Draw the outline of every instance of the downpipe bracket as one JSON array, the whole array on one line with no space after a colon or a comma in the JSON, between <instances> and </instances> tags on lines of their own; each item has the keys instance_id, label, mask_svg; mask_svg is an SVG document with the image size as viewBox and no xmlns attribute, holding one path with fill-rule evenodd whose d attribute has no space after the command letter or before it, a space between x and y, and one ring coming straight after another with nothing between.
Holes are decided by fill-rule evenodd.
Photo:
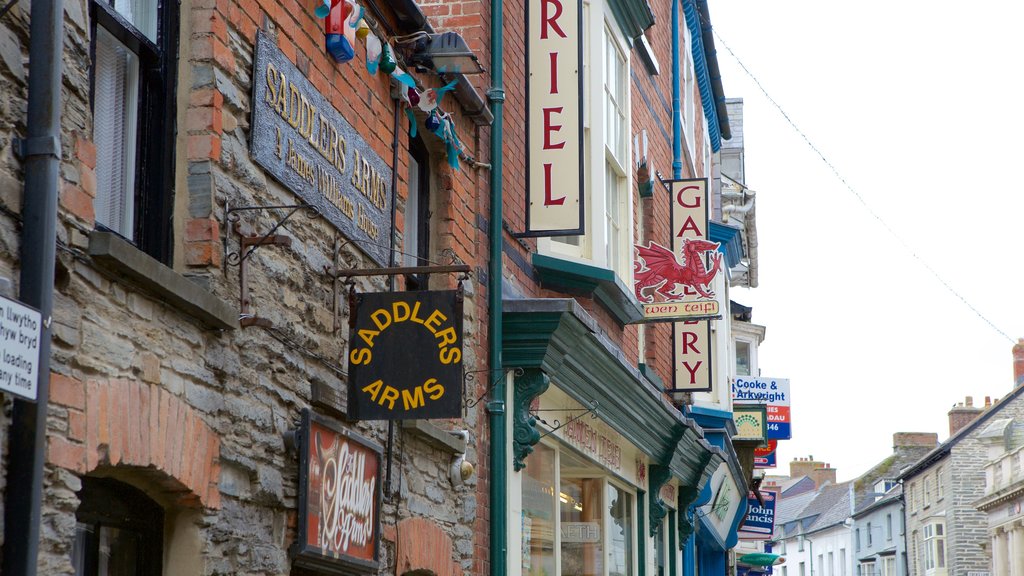
<instances>
[{"instance_id":1,"label":"downpipe bracket","mask_svg":"<svg viewBox=\"0 0 1024 576\"><path fill-rule=\"evenodd\" d=\"M59 160L61 156L61 147L59 138L52 136L43 136L45 137L25 138L15 138L13 141L13 150L15 155L20 161L32 156L51 156Z\"/></svg>"}]
</instances>

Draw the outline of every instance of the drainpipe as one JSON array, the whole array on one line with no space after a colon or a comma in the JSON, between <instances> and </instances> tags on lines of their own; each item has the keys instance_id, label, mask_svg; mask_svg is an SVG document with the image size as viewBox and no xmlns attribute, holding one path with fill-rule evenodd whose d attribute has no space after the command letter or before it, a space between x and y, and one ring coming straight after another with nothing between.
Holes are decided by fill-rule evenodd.
<instances>
[{"instance_id":1,"label":"drainpipe","mask_svg":"<svg viewBox=\"0 0 1024 576\"><path fill-rule=\"evenodd\" d=\"M672 101L673 153L673 179L680 179L682 175L682 124L681 89L680 84L681 80L680 39L680 13L681 7L678 3L684 0L675 0L672 4L671 29L672 41Z\"/></svg>"},{"instance_id":2,"label":"drainpipe","mask_svg":"<svg viewBox=\"0 0 1024 576\"><path fill-rule=\"evenodd\" d=\"M491 399L487 405L491 435L490 450L490 576L506 576L508 563L507 536L507 487L508 463L505 401L507 392L502 363L502 277L503 216L502 212L503 140L503 103L505 99L503 84L503 0L491 0L491 87L487 94L490 101L493 118L490 142L491 167L490 188L488 292L489 348L490 382L494 384Z\"/></svg>"},{"instance_id":3,"label":"drainpipe","mask_svg":"<svg viewBox=\"0 0 1024 576\"><path fill-rule=\"evenodd\" d=\"M50 325L53 303L60 151L61 76L63 44L63 0L32 1L30 17L28 97L26 138L23 143L25 180L22 219L20 287L19 296L22 302L39 310L43 319L39 350L40 356L36 403L15 399L9 435L9 451L4 512L4 537L3 574L35 576L37 572L49 383L51 334Z\"/></svg>"}]
</instances>

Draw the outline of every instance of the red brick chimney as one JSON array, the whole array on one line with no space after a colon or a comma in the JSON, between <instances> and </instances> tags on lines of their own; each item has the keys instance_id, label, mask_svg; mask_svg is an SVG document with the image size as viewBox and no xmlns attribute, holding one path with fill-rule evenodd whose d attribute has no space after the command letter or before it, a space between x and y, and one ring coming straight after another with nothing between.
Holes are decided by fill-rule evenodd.
<instances>
[{"instance_id":1,"label":"red brick chimney","mask_svg":"<svg viewBox=\"0 0 1024 576\"><path fill-rule=\"evenodd\" d=\"M814 480L816 488L820 488L824 483L829 482L835 485L837 476L836 475L837 470L835 468L831 468L830 464L825 463L824 466L815 468L810 475L813 480Z\"/></svg>"},{"instance_id":2,"label":"red brick chimney","mask_svg":"<svg viewBox=\"0 0 1024 576\"><path fill-rule=\"evenodd\" d=\"M1019 338L1018 343L1014 345L1012 349L1014 377L1014 389L1024 383L1024 338Z\"/></svg>"},{"instance_id":3,"label":"red brick chimney","mask_svg":"<svg viewBox=\"0 0 1024 576\"><path fill-rule=\"evenodd\" d=\"M823 467L824 463L814 460L812 455L807 458L799 458L795 459L790 462L790 478L798 478L802 476L813 476L813 471L817 468Z\"/></svg>"},{"instance_id":4,"label":"red brick chimney","mask_svg":"<svg viewBox=\"0 0 1024 576\"><path fill-rule=\"evenodd\" d=\"M893 434L893 449L913 447L922 447L933 448L938 445L938 437L937 433L919 432L898 432Z\"/></svg>"},{"instance_id":5,"label":"red brick chimney","mask_svg":"<svg viewBox=\"0 0 1024 576\"><path fill-rule=\"evenodd\" d=\"M973 398L967 395L964 403L959 403L950 410L948 414L949 422L949 434L951 436L970 423L980 414L985 410L982 407L973 407Z\"/></svg>"}]
</instances>

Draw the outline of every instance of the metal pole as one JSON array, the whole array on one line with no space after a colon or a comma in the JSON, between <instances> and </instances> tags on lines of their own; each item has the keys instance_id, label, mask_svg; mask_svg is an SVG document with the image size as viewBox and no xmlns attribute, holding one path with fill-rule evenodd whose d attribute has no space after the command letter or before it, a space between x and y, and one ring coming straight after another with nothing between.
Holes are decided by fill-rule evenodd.
<instances>
[{"instance_id":1,"label":"metal pole","mask_svg":"<svg viewBox=\"0 0 1024 576\"><path fill-rule=\"evenodd\" d=\"M492 167L490 177L489 270L488 278L489 360L491 371L491 381L494 385L491 401L487 405L491 437L490 448L490 576L506 576L508 568L507 531L507 486L508 464L505 399L507 393L502 360L502 308L503 185L503 104L505 97L503 85L503 0L491 0L491 88L488 92L494 120L491 128L490 151Z\"/></svg>"},{"instance_id":2,"label":"metal pole","mask_svg":"<svg viewBox=\"0 0 1024 576\"><path fill-rule=\"evenodd\" d=\"M27 117L27 137L24 142L25 160L25 179L22 218L20 289L19 296L22 302L40 310L43 321L39 350L40 356L36 403L15 399L9 435L10 448L4 511L3 574L35 576L37 571L44 461L45 460L51 337L50 326L53 301L60 152L61 85L63 41L63 0L33 1L31 7Z\"/></svg>"}]
</instances>

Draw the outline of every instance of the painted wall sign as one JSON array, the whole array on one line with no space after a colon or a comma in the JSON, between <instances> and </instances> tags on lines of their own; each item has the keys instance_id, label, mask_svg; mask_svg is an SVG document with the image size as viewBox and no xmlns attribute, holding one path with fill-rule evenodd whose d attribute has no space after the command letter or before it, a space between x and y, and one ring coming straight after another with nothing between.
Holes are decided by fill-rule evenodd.
<instances>
[{"instance_id":1,"label":"painted wall sign","mask_svg":"<svg viewBox=\"0 0 1024 576\"><path fill-rule=\"evenodd\" d=\"M582 0L528 0L527 5L527 67L529 72L527 83L527 216L525 236L579 235L584 233L584 208L583 117Z\"/></svg>"},{"instance_id":2,"label":"painted wall sign","mask_svg":"<svg viewBox=\"0 0 1024 576\"><path fill-rule=\"evenodd\" d=\"M300 466L299 473L299 521L298 540L291 550L296 565L334 574L377 573L379 566L381 484L381 447L305 409L299 433Z\"/></svg>"},{"instance_id":3,"label":"painted wall sign","mask_svg":"<svg viewBox=\"0 0 1024 576\"><path fill-rule=\"evenodd\" d=\"M734 441L757 441L766 442L766 430L767 422L766 407L759 405L733 405L733 419L737 431L733 438Z\"/></svg>"},{"instance_id":4,"label":"painted wall sign","mask_svg":"<svg viewBox=\"0 0 1024 576\"><path fill-rule=\"evenodd\" d=\"M790 384L788 379L759 377L739 376L731 380L732 398L735 404L756 404L765 405L767 409L767 439L785 440L791 438L791 423Z\"/></svg>"},{"instance_id":5,"label":"painted wall sign","mask_svg":"<svg viewBox=\"0 0 1024 576\"><path fill-rule=\"evenodd\" d=\"M767 447L759 448L754 448L754 468L765 469L777 467L777 452L778 440L773 439L769 439L767 443Z\"/></svg>"},{"instance_id":6,"label":"painted wall sign","mask_svg":"<svg viewBox=\"0 0 1024 576\"><path fill-rule=\"evenodd\" d=\"M770 491L760 490L764 505L759 502L752 491L747 495L747 515L738 532L739 540L770 540L774 530L774 522L777 497L777 493Z\"/></svg>"},{"instance_id":7,"label":"painted wall sign","mask_svg":"<svg viewBox=\"0 0 1024 576\"><path fill-rule=\"evenodd\" d=\"M17 301L0 296L0 391L7 392L27 400L33 401L37 400L37 390L40 355L39 350L42 331L41 313Z\"/></svg>"},{"instance_id":8,"label":"painted wall sign","mask_svg":"<svg viewBox=\"0 0 1024 576\"><path fill-rule=\"evenodd\" d=\"M692 179L669 181L672 206L671 218L673 266L680 266L673 279L659 286L655 283L649 286L664 297L677 293L683 303L700 303L709 306L706 317L718 315L718 304L711 289L714 279L721 267L722 254L717 251L718 243L708 241L709 208L708 203L708 179ZM713 343L710 320L691 320L675 322L673 333L673 359L674 365L673 390L681 392L698 391L711 391L713 384ZM715 302L713 315L711 302ZM638 297L641 290L637 285ZM673 286L665 288L671 282Z\"/></svg>"},{"instance_id":9,"label":"painted wall sign","mask_svg":"<svg viewBox=\"0 0 1024 576\"><path fill-rule=\"evenodd\" d=\"M306 203L314 205L325 219L337 228L380 266L388 266L388 249L391 230L391 168L328 100L311 84L277 47L273 39L258 31L254 66L250 152L254 161Z\"/></svg>"},{"instance_id":10,"label":"painted wall sign","mask_svg":"<svg viewBox=\"0 0 1024 576\"><path fill-rule=\"evenodd\" d=\"M386 420L460 417L462 412L463 363L463 295L460 289L449 291L424 291L353 294L350 298L348 417L354 420Z\"/></svg>"}]
</instances>

